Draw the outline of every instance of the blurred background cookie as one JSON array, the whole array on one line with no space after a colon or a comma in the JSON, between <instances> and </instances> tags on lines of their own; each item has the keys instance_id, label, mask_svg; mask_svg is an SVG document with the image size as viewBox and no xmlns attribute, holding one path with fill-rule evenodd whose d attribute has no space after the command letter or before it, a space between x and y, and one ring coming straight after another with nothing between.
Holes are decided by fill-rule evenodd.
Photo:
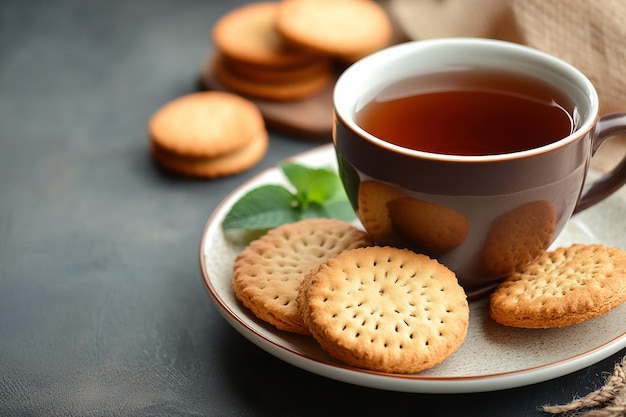
<instances>
[{"instance_id":1,"label":"blurred background cookie","mask_svg":"<svg viewBox=\"0 0 626 417\"><path fill-rule=\"evenodd\" d=\"M269 145L269 137L267 132L262 132L253 140L239 149L225 154L212 157L199 157L185 156L170 152L152 143L150 150L152 156L157 163L163 168L169 171L188 176L196 177L215 178L237 174L250 168L260 161L266 152Z\"/></svg>"},{"instance_id":2,"label":"blurred background cookie","mask_svg":"<svg viewBox=\"0 0 626 417\"><path fill-rule=\"evenodd\" d=\"M362 57L389 45L392 38L393 30L389 17L379 4L370 0L283 0L280 4L276 21L276 29L287 41L304 49L340 58L348 62L352 62Z\"/></svg>"},{"instance_id":3,"label":"blurred background cookie","mask_svg":"<svg viewBox=\"0 0 626 417\"><path fill-rule=\"evenodd\" d=\"M250 168L262 159L268 147L268 136L262 115L253 103L235 94L213 91L192 93L178 98L166 104L154 113L148 124L148 129L151 154L160 166L170 171L185 175L213 178L237 173Z\"/></svg>"},{"instance_id":4,"label":"blurred background cookie","mask_svg":"<svg viewBox=\"0 0 626 417\"><path fill-rule=\"evenodd\" d=\"M268 66L251 64L232 59L222 54L217 54L220 64L223 68L239 78L245 79L261 83L268 83L291 82L314 77L319 73L332 73L333 69L332 63L330 59L316 59L303 65L294 66L279 68Z\"/></svg>"},{"instance_id":5,"label":"blurred background cookie","mask_svg":"<svg viewBox=\"0 0 626 417\"><path fill-rule=\"evenodd\" d=\"M236 63L231 60L227 61L218 56L213 60L213 72L216 78L225 86L233 91L247 96L269 100L281 101L296 100L309 97L321 91L333 81L334 76L331 65L323 65L323 60L315 64L312 71L305 67L283 70L273 70L259 69L252 66L246 66Z\"/></svg>"},{"instance_id":6,"label":"blurred background cookie","mask_svg":"<svg viewBox=\"0 0 626 417\"><path fill-rule=\"evenodd\" d=\"M349 64L367 54L404 38L390 23L386 11L377 3L370 0L350 0L337 2L324 0L291 5L293 0L255 2L237 7L221 17L212 28L211 37L215 50L210 52L200 71L201 88L237 93L254 102L261 110L268 128L295 136L310 139L330 141L332 129L332 90L339 73ZM298 41L297 27L304 27L304 41Z\"/></svg>"},{"instance_id":7,"label":"blurred background cookie","mask_svg":"<svg viewBox=\"0 0 626 417\"><path fill-rule=\"evenodd\" d=\"M294 47L285 41L274 29L274 23L279 4L278 2L259 2L248 4L235 9L222 16L212 28L211 36L216 48L223 54L233 60L264 67L285 68L303 65L316 59L316 54L309 51Z\"/></svg>"},{"instance_id":8,"label":"blurred background cookie","mask_svg":"<svg viewBox=\"0 0 626 417\"><path fill-rule=\"evenodd\" d=\"M316 52L294 46L285 40L275 29L275 23L281 2L258 2L239 7L220 18L212 29L212 38L218 52L213 59L213 70L217 79L232 91L253 97L278 101L302 99L318 93L332 81L334 75L329 58Z\"/></svg>"}]
</instances>

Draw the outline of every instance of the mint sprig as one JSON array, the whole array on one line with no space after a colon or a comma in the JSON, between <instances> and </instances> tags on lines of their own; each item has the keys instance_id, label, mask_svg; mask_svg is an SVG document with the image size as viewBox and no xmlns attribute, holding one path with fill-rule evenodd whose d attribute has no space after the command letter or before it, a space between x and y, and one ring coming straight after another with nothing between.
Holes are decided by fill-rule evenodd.
<instances>
[{"instance_id":1,"label":"mint sprig","mask_svg":"<svg viewBox=\"0 0 626 417\"><path fill-rule=\"evenodd\" d=\"M228 211L223 221L222 225L225 230L267 230L284 224L298 221L303 219L322 217L351 221L355 219L355 215L346 195L340 179L334 171L328 168L314 168L294 163L285 163L278 165L289 183L289 187L276 184L263 185L246 192Z\"/></svg>"}]
</instances>

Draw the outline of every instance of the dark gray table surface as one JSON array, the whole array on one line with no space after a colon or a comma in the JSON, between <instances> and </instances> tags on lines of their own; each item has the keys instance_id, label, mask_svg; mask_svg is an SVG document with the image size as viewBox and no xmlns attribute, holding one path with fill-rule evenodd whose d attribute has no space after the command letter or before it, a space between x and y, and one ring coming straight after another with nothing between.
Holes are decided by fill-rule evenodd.
<instances>
[{"instance_id":1,"label":"dark gray table surface","mask_svg":"<svg viewBox=\"0 0 626 417\"><path fill-rule=\"evenodd\" d=\"M273 133L269 153L257 167L243 174L213 181L192 181L166 175L155 168L147 153L146 121L165 102L197 89L198 70L211 47L209 30L220 15L245 2L198 0L3 0L0 4L0 416L319 416L323 415L396 416L539 416L541 404L566 402L598 387L626 350L577 373L539 384L491 393L430 395L381 391L326 379L289 365L259 349L227 324L212 304L203 285L198 266L198 243L206 221L219 202L240 184L283 158L319 145L319 143Z\"/></svg>"}]
</instances>

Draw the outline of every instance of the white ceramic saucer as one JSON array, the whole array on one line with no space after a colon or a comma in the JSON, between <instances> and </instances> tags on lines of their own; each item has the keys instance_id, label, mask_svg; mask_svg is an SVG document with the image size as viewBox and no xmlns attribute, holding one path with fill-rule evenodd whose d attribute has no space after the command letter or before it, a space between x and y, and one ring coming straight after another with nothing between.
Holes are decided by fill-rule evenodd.
<instances>
[{"instance_id":1,"label":"white ceramic saucer","mask_svg":"<svg viewBox=\"0 0 626 417\"><path fill-rule=\"evenodd\" d=\"M548 380L573 372L600 361L626 347L626 304L602 316L577 325L556 329L516 329L498 325L489 318L487 299L470 302L470 325L467 338L458 351L436 367L418 374L404 375L373 372L347 366L327 355L311 337L292 334L278 330L259 320L236 299L231 287L232 264L236 255L244 246L231 236L227 240L220 225L230 206L248 190L267 183L285 183L279 168L271 168L237 189L222 202L209 219L202 236L199 253L202 276L210 297L220 312L231 325L252 342L278 358L303 369L339 381L386 390L427 393L452 393L490 391L518 387ZM626 248L626 231L623 226L626 215L626 197L620 193L577 215L568 224L554 246L564 246L574 242L587 243L600 243L610 246ZM307 165L337 167L332 145L328 144L294 157L294 161Z\"/></svg>"}]
</instances>

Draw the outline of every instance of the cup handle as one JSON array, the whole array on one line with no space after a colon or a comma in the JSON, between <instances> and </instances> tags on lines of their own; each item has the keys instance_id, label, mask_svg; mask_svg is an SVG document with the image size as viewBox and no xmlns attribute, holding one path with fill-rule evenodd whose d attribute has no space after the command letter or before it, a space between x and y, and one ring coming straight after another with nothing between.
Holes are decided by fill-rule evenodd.
<instances>
[{"instance_id":1,"label":"cup handle","mask_svg":"<svg viewBox=\"0 0 626 417\"><path fill-rule=\"evenodd\" d=\"M626 153L620 162L610 171L593 183L586 185L575 208L574 213L577 213L599 202L613 193L626 183ZM592 143L592 156L596 152L601 145L609 138L616 135L626 134L626 113L612 113L600 117L596 126L595 136Z\"/></svg>"}]
</instances>

